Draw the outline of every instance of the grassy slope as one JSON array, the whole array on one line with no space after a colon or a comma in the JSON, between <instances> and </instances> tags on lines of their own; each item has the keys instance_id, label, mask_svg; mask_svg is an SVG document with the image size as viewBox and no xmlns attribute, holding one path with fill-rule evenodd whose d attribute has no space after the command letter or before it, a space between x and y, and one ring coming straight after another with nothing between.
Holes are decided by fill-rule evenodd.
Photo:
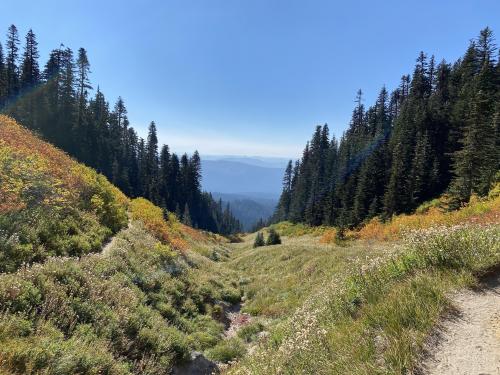
<instances>
[{"instance_id":1,"label":"grassy slope","mask_svg":"<svg viewBox=\"0 0 500 375\"><path fill-rule=\"evenodd\" d=\"M243 310L254 315L259 315L268 318L284 317L293 313L316 287L330 280L332 274L341 275L355 262L361 259L373 258L395 250L386 244L376 243L371 244L357 243L342 247L331 244L323 244L319 242L319 237L309 234L297 236L282 236L283 245L278 245L253 248L254 234L245 237L244 242L240 244L235 244L228 266L240 273L240 283L245 284L246 302Z\"/></svg>"},{"instance_id":2,"label":"grassy slope","mask_svg":"<svg viewBox=\"0 0 500 375\"><path fill-rule=\"evenodd\" d=\"M427 336L441 315L450 306L446 295L453 289L472 285L477 282L477 276L500 263L499 197L496 188L488 200L473 200L470 205L457 212L447 213L432 208L416 215L398 217L386 224L372 222L370 228L347 234L354 240L335 245L335 230L327 228L312 228L280 222L276 227L284 236L282 245L252 249L253 235L246 236L244 244L238 244L229 265L238 271L245 282L243 287L247 298L244 309L254 314L266 317L270 334L261 340L256 350L237 364L229 368L228 372L238 374L308 373L321 374L401 374L412 370L417 362Z\"/></svg>"},{"instance_id":3,"label":"grassy slope","mask_svg":"<svg viewBox=\"0 0 500 375\"><path fill-rule=\"evenodd\" d=\"M0 373L46 373L53 374L86 373L92 374L167 373L175 362L186 360L191 350L208 350L220 341L224 326L217 321L221 313L220 301L235 302L240 299L240 292L231 272L226 271L217 260L227 257L227 246L220 237L188 228L171 216L165 221L161 210L145 199L129 200L103 177L78 163L5 117L0 117L0 271L7 271L0 275ZM99 253L105 239L123 228L105 255ZM131 224L127 229L127 209Z\"/></svg>"}]
</instances>

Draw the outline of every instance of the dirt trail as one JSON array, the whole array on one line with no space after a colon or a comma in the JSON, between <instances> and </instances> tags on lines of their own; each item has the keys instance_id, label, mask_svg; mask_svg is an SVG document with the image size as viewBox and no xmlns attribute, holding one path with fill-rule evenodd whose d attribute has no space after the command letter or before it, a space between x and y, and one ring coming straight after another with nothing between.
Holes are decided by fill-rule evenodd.
<instances>
[{"instance_id":1,"label":"dirt trail","mask_svg":"<svg viewBox=\"0 0 500 375\"><path fill-rule=\"evenodd\" d=\"M423 365L424 374L433 375L500 375L500 272L485 280L480 290L474 291L469 290L456 295L452 300L457 310L457 314L444 321L440 331L437 345L430 350L431 355Z\"/></svg>"},{"instance_id":2,"label":"dirt trail","mask_svg":"<svg viewBox=\"0 0 500 375\"><path fill-rule=\"evenodd\" d=\"M117 240L117 236L119 232L120 233L125 230L131 228L131 219L129 218L127 225L128 226L122 229L112 237L111 238L102 249L101 253L99 253L103 256L107 256L109 252L114 246Z\"/></svg>"}]
</instances>

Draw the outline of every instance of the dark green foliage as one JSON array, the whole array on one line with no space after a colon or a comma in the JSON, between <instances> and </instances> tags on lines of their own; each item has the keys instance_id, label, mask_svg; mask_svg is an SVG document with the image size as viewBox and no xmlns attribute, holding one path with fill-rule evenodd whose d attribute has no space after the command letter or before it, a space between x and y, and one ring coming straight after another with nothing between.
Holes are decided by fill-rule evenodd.
<instances>
[{"instance_id":1,"label":"dark green foliage","mask_svg":"<svg viewBox=\"0 0 500 375\"><path fill-rule=\"evenodd\" d=\"M270 227L268 237L266 241L266 245L272 245L281 244L281 239L277 231Z\"/></svg>"},{"instance_id":2,"label":"dark green foliage","mask_svg":"<svg viewBox=\"0 0 500 375\"><path fill-rule=\"evenodd\" d=\"M130 197L142 196L165 209L174 212L180 206L180 218L185 217L192 226L224 234L241 232L241 225L234 217L229 208L214 201L210 195L201 191L201 162L197 150L190 157L186 154L180 158L169 151L168 146L159 146L156 124L151 122L146 140L139 137L134 129L130 127L125 104L120 96L112 109L98 86L94 97L89 97L90 83L90 64L86 49L80 48L75 58L71 49L61 46L51 52L42 72L40 72L36 37L32 30L27 33L23 54L19 57L19 39L16 27L12 25L8 31L5 51L0 47L0 111L15 118L22 124L84 163L103 174ZM189 215L182 209L187 206Z\"/></svg>"},{"instance_id":3,"label":"dark green foliage","mask_svg":"<svg viewBox=\"0 0 500 375\"><path fill-rule=\"evenodd\" d=\"M436 66L433 56L429 58L422 51L419 55L412 76L404 75L398 88L390 94L383 87L374 106L364 109L361 89L357 93L355 106L349 127L337 143L336 138L329 140L327 126L317 127L301 158L292 170L290 161L285 173L283 191L273 221L287 220L315 225L336 225L342 228L355 227L376 216L386 219L396 214L411 212L424 202L449 191L457 205L468 201L472 194L485 196L494 183L495 174L499 169L500 68L491 30L487 28L481 31L479 38L471 43L463 58L452 65L442 62Z\"/></svg>"},{"instance_id":4,"label":"dark green foliage","mask_svg":"<svg viewBox=\"0 0 500 375\"><path fill-rule=\"evenodd\" d=\"M265 246L265 242L263 233L262 232L258 232L255 238L253 247L255 248L258 247Z\"/></svg>"},{"instance_id":5,"label":"dark green foliage","mask_svg":"<svg viewBox=\"0 0 500 375\"><path fill-rule=\"evenodd\" d=\"M64 212L53 211L46 209L41 210L37 209L0 216L0 225L0 272L11 272L17 269L24 263L43 262L48 256L82 256L94 252L100 251L105 241L112 233L110 229L102 225L94 216L76 209L69 209Z\"/></svg>"}]
</instances>

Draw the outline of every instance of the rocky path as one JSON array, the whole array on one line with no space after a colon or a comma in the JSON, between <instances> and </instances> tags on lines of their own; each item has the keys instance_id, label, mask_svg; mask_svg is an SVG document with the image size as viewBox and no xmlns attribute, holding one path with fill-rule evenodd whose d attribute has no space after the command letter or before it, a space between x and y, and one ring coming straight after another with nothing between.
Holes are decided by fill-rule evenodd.
<instances>
[{"instance_id":1,"label":"rocky path","mask_svg":"<svg viewBox=\"0 0 500 375\"><path fill-rule=\"evenodd\" d=\"M433 375L500 375L500 272L495 273L497 274L484 281L479 290L468 290L457 295L452 299L458 313L443 322L436 345L430 350L431 354L422 367L424 374Z\"/></svg>"}]
</instances>

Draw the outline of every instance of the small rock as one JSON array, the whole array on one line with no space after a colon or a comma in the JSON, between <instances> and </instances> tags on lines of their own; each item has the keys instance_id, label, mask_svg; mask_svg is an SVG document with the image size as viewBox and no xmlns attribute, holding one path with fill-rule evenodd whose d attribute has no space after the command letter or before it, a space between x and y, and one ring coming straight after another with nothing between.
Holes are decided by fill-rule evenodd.
<instances>
[{"instance_id":1,"label":"small rock","mask_svg":"<svg viewBox=\"0 0 500 375\"><path fill-rule=\"evenodd\" d=\"M179 364L174 366L171 373L173 375L205 375L218 374L219 370L216 363L206 358L202 353L196 352L191 352L191 361L189 362Z\"/></svg>"}]
</instances>

